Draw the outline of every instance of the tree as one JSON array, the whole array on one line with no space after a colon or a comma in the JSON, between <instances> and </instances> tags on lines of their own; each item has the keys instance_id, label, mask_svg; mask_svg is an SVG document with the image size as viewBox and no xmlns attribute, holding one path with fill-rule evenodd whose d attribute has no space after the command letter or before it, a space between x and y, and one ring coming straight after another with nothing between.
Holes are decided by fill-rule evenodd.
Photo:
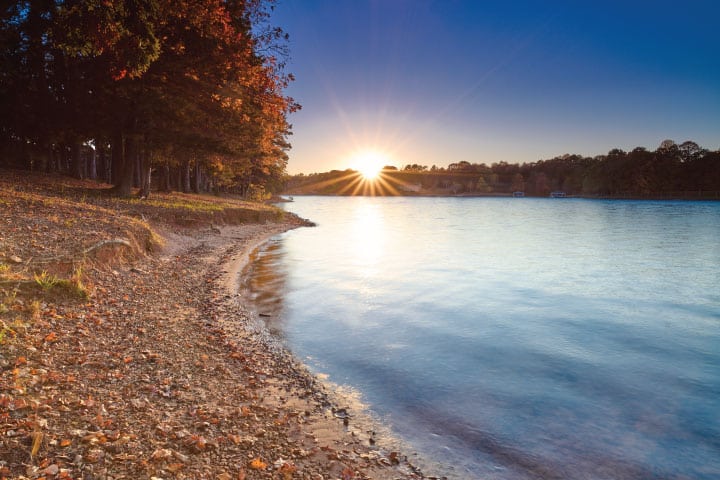
<instances>
[{"instance_id":1,"label":"tree","mask_svg":"<svg viewBox=\"0 0 720 480\"><path fill-rule=\"evenodd\" d=\"M523 177L521 173L516 173L512 178L511 190L514 191L524 191L525 189L525 182Z\"/></svg>"},{"instance_id":2,"label":"tree","mask_svg":"<svg viewBox=\"0 0 720 480\"><path fill-rule=\"evenodd\" d=\"M285 169L290 129L286 116L300 107L282 92L293 77L284 73L284 35L280 29L265 26L273 0L124 0L55 2L48 0L17 2L0 13L0 66L4 67L0 85L3 118L0 122L0 132L3 142L41 150L71 152L73 175L85 176L81 146L87 142L111 144L112 180L118 193L128 195L134 183L141 184L143 194L148 194L152 168L162 168L168 186L170 169L192 169L195 188L212 183L208 176L221 171L225 180L239 176L245 181L274 182Z\"/></svg>"}]
</instances>

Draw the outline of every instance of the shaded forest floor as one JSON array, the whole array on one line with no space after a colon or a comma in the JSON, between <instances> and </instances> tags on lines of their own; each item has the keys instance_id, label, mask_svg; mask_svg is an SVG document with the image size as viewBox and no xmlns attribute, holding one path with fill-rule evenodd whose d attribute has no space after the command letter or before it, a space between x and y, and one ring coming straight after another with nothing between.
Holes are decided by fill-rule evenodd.
<instances>
[{"instance_id":1,"label":"shaded forest floor","mask_svg":"<svg viewBox=\"0 0 720 480\"><path fill-rule=\"evenodd\" d=\"M273 347L262 330L255 327L236 293L237 275L250 248L272 235L307 223L266 206L230 199L178 194L154 195L148 200L121 200L106 195L97 183L0 170L0 478L63 479L179 478L228 479L395 479L423 478L400 454L373 447L372 433L354 426L354 420L330 401L322 386L282 348Z\"/></svg>"}]
</instances>

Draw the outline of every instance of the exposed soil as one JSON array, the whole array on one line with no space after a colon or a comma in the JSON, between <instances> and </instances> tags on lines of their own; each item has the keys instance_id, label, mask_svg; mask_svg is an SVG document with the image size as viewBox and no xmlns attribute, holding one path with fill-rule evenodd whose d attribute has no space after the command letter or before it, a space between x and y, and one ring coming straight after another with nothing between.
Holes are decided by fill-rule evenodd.
<instances>
[{"instance_id":1,"label":"exposed soil","mask_svg":"<svg viewBox=\"0 0 720 480\"><path fill-rule=\"evenodd\" d=\"M60 479L183 478L212 479L424 479L400 453L384 451L372 444L372 434L352 428L355 419L330 401L322 386L251 319L236 293L238 273L251 247L280 232L306 224L302 219L240 202L177 194L157 196L159 203L115 200L102 194L98 184L0 171L0 410L0 478ZM216 202L218 209L169 208L168 203Z\"/></svg>"}]
</instances>

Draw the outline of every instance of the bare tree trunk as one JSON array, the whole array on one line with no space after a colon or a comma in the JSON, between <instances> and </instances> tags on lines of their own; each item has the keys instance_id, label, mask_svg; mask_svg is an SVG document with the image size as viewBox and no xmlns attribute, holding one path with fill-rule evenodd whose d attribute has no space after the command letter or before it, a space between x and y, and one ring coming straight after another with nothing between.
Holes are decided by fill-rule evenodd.
<instances>
[{"instance_id":1,"label":"bare tree trunk","mask_svg":"<svg viewBox=\"0 0 720 480\"><path fill-rule=\"evenodd\" d=\"M46 148L46 162L44 171L47 173L52 173L54 168L54 149L52 144L48 144Z\"/></svg>"},{"instance_id":2,"label":"bare tree trunk","mask_svg":"<svg viewBox=\"0 0 720 480\"><path fill-rule=\"evenodd\" d=\"M141 176L142 172L142 156L143 154L140 149L138 145L138 151L134 159L135 163L135 169L133 179L133 186L140 188L141 186L142 180Z\"/></svg>"},{"instance_id":3,"label":"bare tree trunk","mask_svg":"<svg viewBox=\"0 0 720 480\"><path fill-rule=\"evenodd\" d=\"M182 182L183 176L183 170L179 165L173 169L173 186L174 190L180 192L182 191L183 181Z\"/></svg>"},{"instance_id":4,"label":"bare tree trunk","mask_svg":"<svg viewBox=\"0 0 720 480\"><path fill-rule=\"evenodd\" d=\"M124 140L122 132L118 131L113 134L111 141L111 168L110 183L117 184L121 176L121 172L123 167L124 155Z\"/></svg>"},{"instance_id":5,"label":"bare tree trunk","mask_svg":"<svg viewBox=\"0 0 720 480\"><path fill-rule=\"evenodd\" d=\"M191 190L191 174L190 161L186 159L183 163L183 178L182 191L185 193L189 193Z\"/></svg>"},{"instance_id":6,"label":"bare tree trunk","mask_svg":"<svg viewBox=\"0 0 720 480\"><path fill-rule=\"evenodd\" d=\"M132 192L133 181L135 170L135 166L137 158L139 138L134 135L130 135L125 140L125 150L122 158L120 167L118 172L119 176L115 181L115 192L120 196L130 196Z\"/></svg>"},{"instance_id":7,"label":"bare tree trunk","mask_svg":"<svg viewBox=\"0 0 720 480\"><path fill-rule=\"evenodd\" d=\"M139 162L140 166L139 170L140 184L140 190L139 195L141 198L145 198L149 197L150 193L151 179L151 166L150 155L147 151L143 151L139 156Z\"/></svg>"},{"instance_id":8,"label":"bare tree trunk","mask_svg":"<svg viewBox=\"0 0 720 480\"><path fill-rule=\"evenodd\" d=\"M84 178L83 171L82 146L80 142L76 140L72 142L71 149L71 173L73 177L80 179Z\"/></svg>"},{"instance_id":9,"label":"bare tree trunk","mask_svg":"<svg viewBox=\"0 0 720 480\"><path fill-rule=\"evenodd\" d=\"M200 193L201 189L202 179L202 170L200 162L196 162L194 170L195 176L194 174L193 191L195 193Z\"/></svg>"},{"instance_id":10,"label":"bare tree trunk","mask_svg":"<svg viewBox=\"0 0 720 480\"><path fill-rule=\"evenodd\" d=\"M104 144L96 145L97 151L97 166L98 176L100 180L104 182L109 183L108 159L106 150Z\"/></svg>"},{"instance_id":11,"label":"bare tree trunk","mask_svg":"<svg viewBox=\"0 0 720 480\"><path fill-rule=\"evenodd\" d=\"M48 154L51 154L51 150L45 145L41 145L38 153L39 159L39 163L36 169L41 172L47 172L49 167L49 163L51 159L48 156Z\"/></svg>"},{"instance_id":12,"label":"bare tree trunk","mask_svg":"<svg viewBox=\"0 0 720 480\"><path fill-rule=\"evenodd\" d=\"M160 169L159 187L161 191L166 192L171 192L171 173L169 165L166 162Z\"/></svg>"},{"instance_id":13,"label":"bare tree trunk","mask_svg":"<svg viewBox=\"0 0 720 480\"><path fill-rule=\"evenodd\" d=\"M58 173L61 169L61 156L60 158L61 153L60 148L57 144L51 147L50 154L50 163L48 169L48 173Z\"/></svg>"},{"instance_id":14,"label":"bare tree trunk","mask_svg":"<svg viewBox=\"0 0 720 480\"><path fill-rule=\"evenodd\" d=\"M88 177L93 180L97 180L97 145L94 146L96 147L91 149L90 156L88 164L89 170Z\"/></svg>"}]
</instances>

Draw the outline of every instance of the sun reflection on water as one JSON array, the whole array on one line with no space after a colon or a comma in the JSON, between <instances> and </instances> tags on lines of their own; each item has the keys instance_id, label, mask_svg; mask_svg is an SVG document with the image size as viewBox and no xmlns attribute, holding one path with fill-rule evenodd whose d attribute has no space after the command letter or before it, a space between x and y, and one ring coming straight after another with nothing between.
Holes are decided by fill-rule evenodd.
<instances>
[{"instance_id":1,"label":"sun reflection on water","mask_svg":"<svg viewBox=\"0 0 720 480\"><path fill-rule=\"evenodd\" d=\"M378 269L373 268L379 264L384 252L385 241L384 234L385 230L382 211L377 204L369 204L364 202L357 206L353 213L355 220L353 223L349 241L348 255L352 257L354 263L362 272L364 276L369 276Z\"/></svg>"}]
</instances>

